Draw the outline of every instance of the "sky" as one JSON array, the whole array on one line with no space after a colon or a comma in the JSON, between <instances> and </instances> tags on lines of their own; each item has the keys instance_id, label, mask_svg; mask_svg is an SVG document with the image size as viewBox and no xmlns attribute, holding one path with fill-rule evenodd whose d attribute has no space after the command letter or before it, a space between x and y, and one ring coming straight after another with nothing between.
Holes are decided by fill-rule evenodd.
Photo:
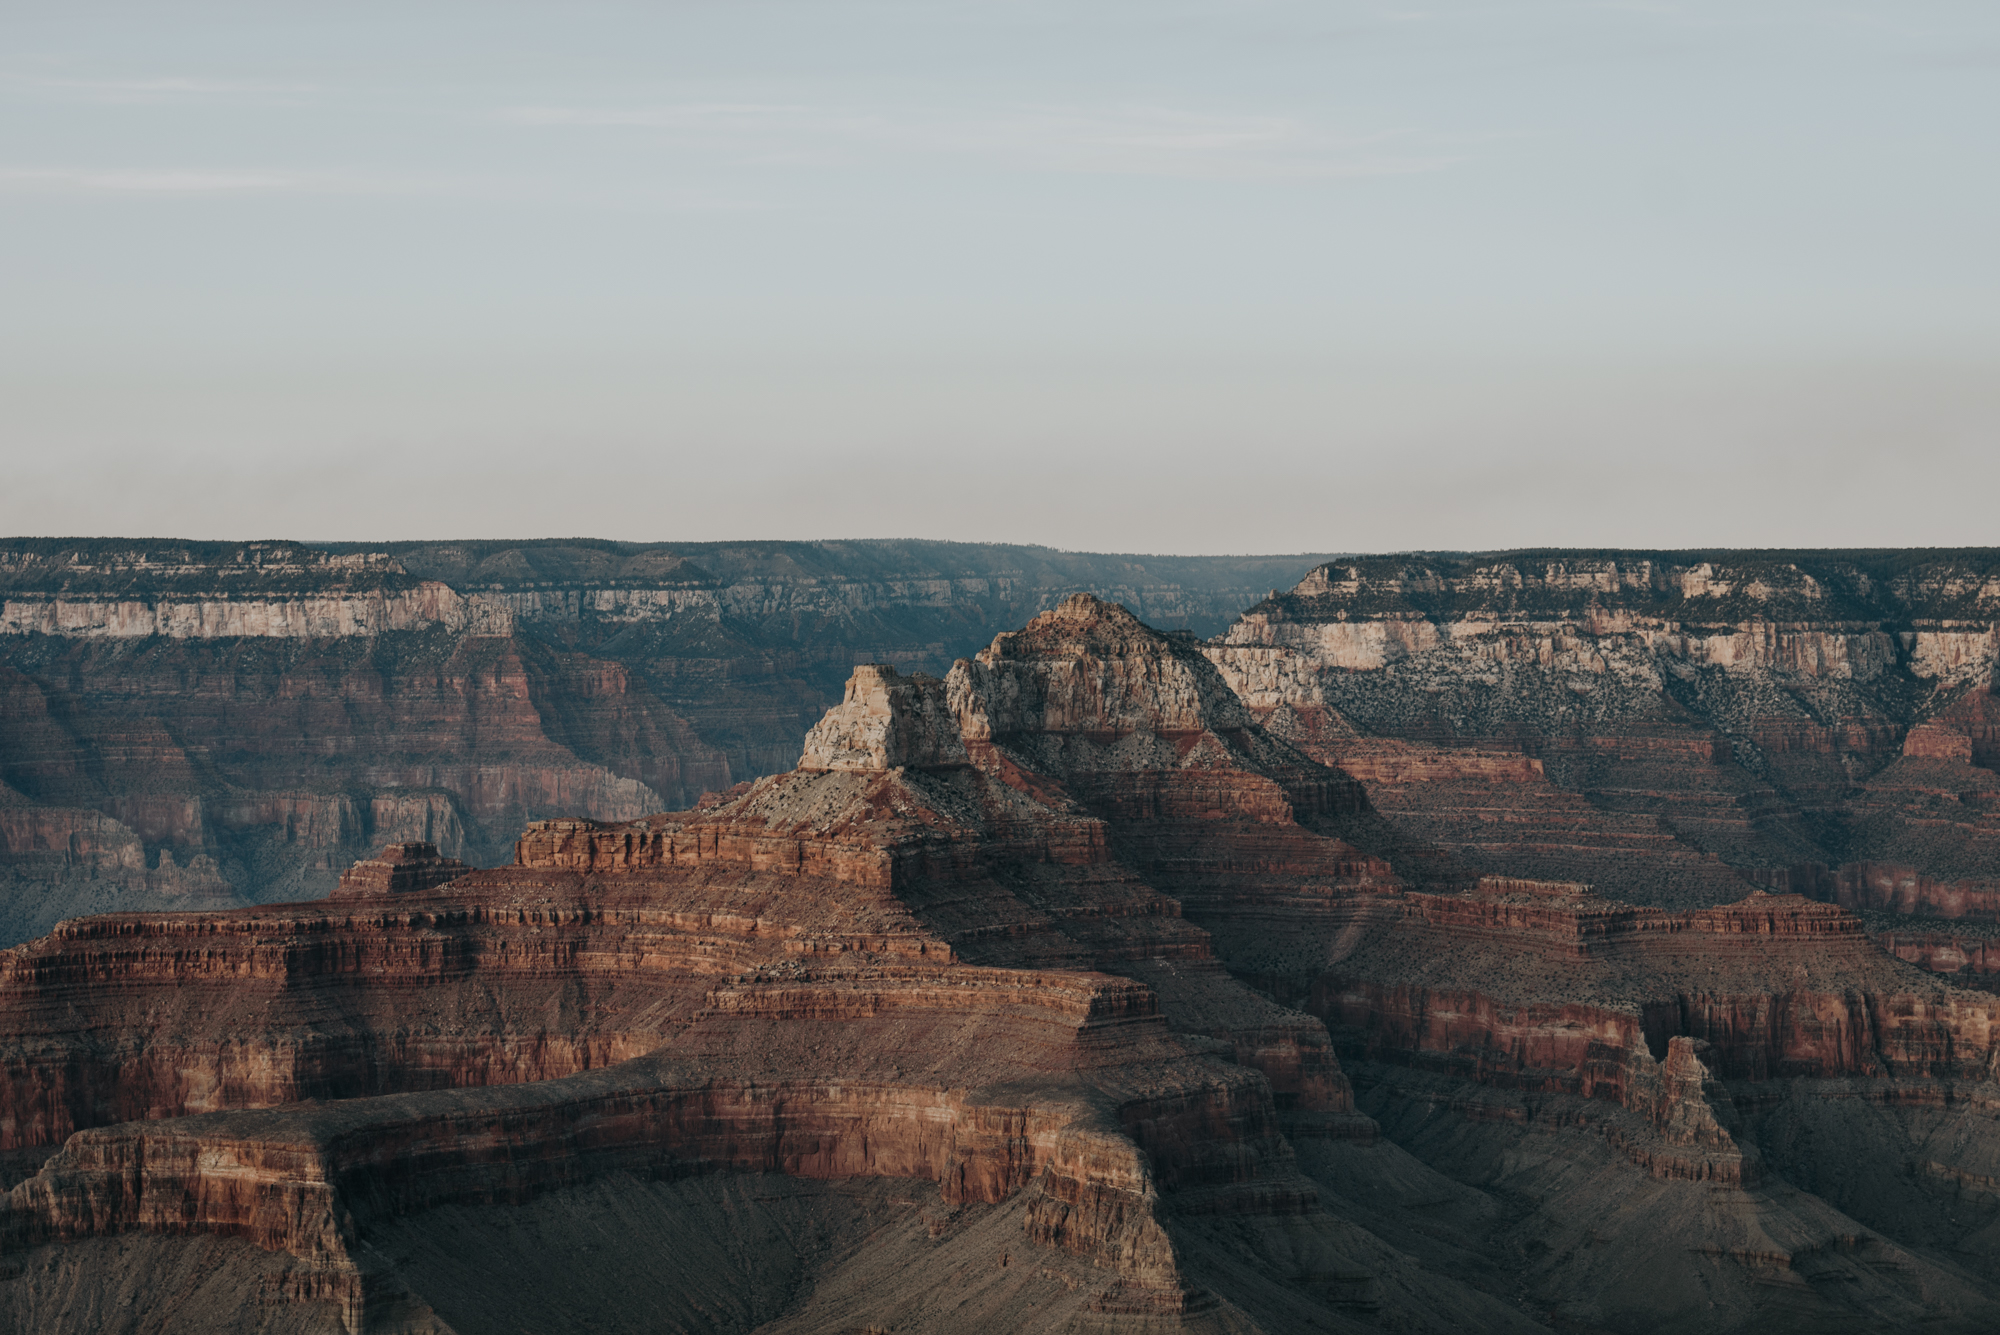
<instances>
[{"instance_id":1,"label":"sky","mask_svg":"<svg viewBox=\"0 0 2000 1335\"><path fill-rule=\"evenodd\" d=\"M2000 7L1987 0L1364 4L1333 0L634 3L0 3L0 533L332 540L583 535L627 539L934 537L1140 552L2000 544Z\"/></svg>"}]
</instances>

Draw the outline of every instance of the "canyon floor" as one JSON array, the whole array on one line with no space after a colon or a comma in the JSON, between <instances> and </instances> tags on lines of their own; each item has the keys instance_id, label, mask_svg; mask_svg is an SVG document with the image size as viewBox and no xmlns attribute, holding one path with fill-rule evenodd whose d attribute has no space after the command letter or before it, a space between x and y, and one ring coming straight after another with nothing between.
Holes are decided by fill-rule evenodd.
<instances>
[{"instance_id":1,"label":"canyon floor","mask_svg":"<svg viewBox=\"0 0 2000 1335\"><path fill-rule=\"evenodd\" d=\"M9 561L1 820L23 940L0 958L0 1311L11 1328L56 1331L1783 1331L1990 1330L2000 1323L2000 950L1999 560L1989 553L1561 554L1333 560L1212 626L1158 630L1115 601L987 580L985 617L1025 599L1046 607L928 675L889 654L857 667L778 772L741 780L721 723L783 735L770 698L819 714L810 673L677 713L660 692L689 657L616 657L687 613L769 661L808 603L847 634L967 617L966 575L874 569L871 582L767 571L760 601L676 552L277 553L268 570L75 553L52 544Z\"/></svg>"}]
</instances>

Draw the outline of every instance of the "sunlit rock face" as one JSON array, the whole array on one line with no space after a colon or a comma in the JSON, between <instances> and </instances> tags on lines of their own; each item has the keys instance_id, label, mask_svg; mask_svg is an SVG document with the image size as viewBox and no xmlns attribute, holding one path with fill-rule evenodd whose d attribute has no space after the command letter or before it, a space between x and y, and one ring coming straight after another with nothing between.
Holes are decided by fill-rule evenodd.
<instances>
[{"instance_id":1,"label":"sunlit rock face","mask_svg":"<svg viewBox=\"0 0 2000 1335\"><path fill-rule=\"evenodd\" d=\"M807 771L852 770L883 770L914 766L930 767L970 763L955 719L950 712L942 682L922 674L904 679L889 665L856 666L842 701L807 736L798 768Z\"/></svg>"},{"instance_id":2,"label":"sunlit rock face","mask_svg":"<svg viewBox=\"0 0 2000 1335\"><path fill-rule=\"evenodd\" d=\"M624 821L795 766L802 744L859 660L936 673L1079 587L1099 589L1151 617L1213 633L1300 561L1282 558L1119 558L1018 547L918 542L637 544L588 540L411 542L329 550L294 542L0 539L0 814L32 808L49 814L22 824L0 817L0 946L26 939L78 914L311 899L332 893L344 867L389 842L434 842L445 855L485 864L505 860L522 825L546 817ZM77 824L89 812L110 822L73 857L49 844L49 822ZM91 851L107 840L129 847L114 867Z\"/></svg>"},{"instance_id":3,"label":"sunlit rock face","mask_svg":"<svg viewBox=\"0 0 2000 1335\"><path fill-rule=\"evenodd\" d=\"M0 1150L16 1181L0 1210L0 1301L58 1331L97 1328L64 1286L115 1275L143 1312L176 1301L217 1329L466 1329L494 1291L535 1328L568 1320L493 1251L510 1232L533 1228L595 1292L706 1294L688 1329L745 1329L706 1272L734 1265L789 1330L1704 1330L1727 1326L1991 1328L2000 1287L1973 1268L2000 1143L2000 996L1955 985L1984 956L1970 932L1889 937L1861 899L1942 902L1948 883L1743 856L1761 840L1818 839L1777 761L1757 775L1732 734L1672 695L1673 672L1572 626L1501 672L1497 698L1414 631L1378 666L1323 662L1292 646L1163 634L1113 602L1072 596L934 678L861 665L789 770L716 792L683 811L528 821L506 866L476 870L423 838L396 839L346 870L334 898L224 911L88 915L0 955ZM1887 759L1840 793L1899 829L1943 790L1976 795L1983 697L1951 686L1918 724L1841 723ZM23 834L115 870L131 860L117 831L79 821ZM1585 679L1597 655L1612 703L1544 716L1550 684ZM1638 597L1637 581L1593 570L1541 581L1553 596ZM185 1280L193 1250L259 1296L253 1313ZM1646 597L1701 598L1736 578L1717 566L1695 580L1648 574ZM1762 690L1794 667L1704 666ZM657 1320L636 1296L607 1323ZM607 1216L646 1246L591 1232ZM302 826L347 818L302 802ZM1405 713L1344 706L1394 696ZM1695 1270L1661 1271L1663 1244Z\"/></svg>"},{"instance_id":4,"label":"sunlit rock face","mask_svg":"<svg viewBox=\"0 0 2000 1335\"><path fill-rule=\"evenodd\" d=\"M421 842L396 842L352 866L332 900L226 913L85 918L0 959L8 1149L54 1156L13 1191L0 1233L18 1251L164 1229L232 1239L287 1259L280 1295L351 1326L384 1300L367 1248L381 1228L444 1206L501 1206L633 1169L916 1179L941 1210L1016 1209L1005 1257L1018 1257L1061 1321L1250 1322L1185 1265L1177 1219L1233 1219L1287 1239L1262 1268L1306 1246L1335 1280L1301 1301L1326 1311L1373 1301L1376 1280L1346 1253L1286 1135L1368 1138L1321 1022L1267 1000L1229 977L1200 929L1113 853L1107 823L1043 775L973 759L941 681L864 665L806 744L801 766L685 811L630 821L546 820L521 833L513 867L476 872ZM1139 681L1124 706L1143 723L1166 716ZM1487 1297L1453 1290L1458 1307L1500 1311Z\"/></svg>"},{"instance_id":5,"label":"sunlit rock face","mask_svg":"<svg viewBox=\"0 0 2000 1335\"><path fill-rule=\"evenodd\" d=\"M1363 781L1376 810L1401 831L1452 856L1409 874L1462 881L1482 873L1597 881L1615 895L1688 906L1730 902L1750 884L1867 906L1857 887L1885 869L1927 887L1904 898L1944 913L2000 890L1999 710L1992 690L2000 642L2000 561L1991 553L1826 553L1779 556L1528 553L1462 558L1368 558L1329 564L1254 607L1205 650L1266 730Z\"/></svg>"}]
</instances>

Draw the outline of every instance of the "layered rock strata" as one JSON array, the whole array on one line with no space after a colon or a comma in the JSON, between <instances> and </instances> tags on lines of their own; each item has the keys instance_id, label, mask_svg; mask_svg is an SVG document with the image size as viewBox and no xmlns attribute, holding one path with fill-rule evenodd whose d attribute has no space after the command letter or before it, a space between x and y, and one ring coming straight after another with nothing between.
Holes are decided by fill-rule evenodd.
<instances>
[{"instance_id":1,"label":"layered rock strata","mask_svg":"<svg viewBox=\"0 0 2000 1335\"><path fill-rule=\"evenodd\" d=\"M2000 567L1989 553L1843 553L1672 555L1540 553L1454 558L1375 558L1329 563L1250 610L1206 651L1265 727L1358 778L1400 842L1406 878L1464 884L1484 873L1596 881L1618 896L1689 906L1730 902L1749 885L1798 891L1848 905L1938 914L1984 913L2000 884L2000 775L1996 775L1994 673L2000 662Z\"/></svg>"},{"instance_id":2,"label":"layered rock strata","mask_svg":"<svg viewBox=\"0 0 2000 1335\"><path fill-rule=\"evenodd\" d=\"M334 899L225 913L99 915L0 954L0 1149L36 1160L0 1209L0 1248L41 1258L107 1236L201 1235L287 1258L272 1301L357 1332L408 1317L415 1292L376 1243L460 1211L545 1204L589 1185L726 1172L918 1181L939 1241L982 1211L1014 1211L993 1267L1035 1266L1051 1306L1035 1326L1080 1330L1531 1329L1609 1254L1635 1274L1655 1264L1658 1236L1568 1250L1531 1295L1508 1277L1559 1224L1504 1204L1577 1191L1523 1164L1597 1164L1578 1209L1604 1220L1649 1201L1738 1324L1786 1317L1833 1328L1901 1320L1976 1330L2000 1313L2000 1292L1947 1258L1980 1236L1936 1205L1944 1192L1974 1199L2000 1159L1999 997L1959 988L1892 955L1847 908L1739 882L1727 902L1647 905L1633 884L1486 867L1370 800L1389 774L1416 786L1452 764L1492 782L1548 783L1548 756L1377 750L1378 769L1351 775L1312 753L1355 725L1290 728L1208 648L1078 595L934 678L868 665L808 739L801 765L669 814L531 823L507 868L467 870L420 843L400 842L352 870ZM1813 1203L1786 1183L1826 1166L1807 1142L1858 1116L1901 1120L1886 1193ZM961 1330L902 1299L882 1301L867 1324ZM1773 1292L1807 1269L1852 1283ZM1608 1329L1663 1329L1620 1314Z\"/></svg>"},{"instance_id":3,"label":"layered rock strata","mask_svg":"<svg viewBox=\"0 0 2000 1335\"><path fill-rule=\"evenodd\" d=\"M0 811L38 810L27 826L0 822L0 945L26 939L77 913L306 899L331 893L342 867L387 842L424 841L476 862L501 861L521 824L544 817L628 820L792 765L804 737L860 658L941 672L957 657L1078 587L1111 592L1154 615L1215 632L1274 579L1289 579L1316 558L1120 558L944 543L629 544L600 542L396 544L383 549L317 549L297 543L0 540ZM52 859L34 827L94 816L116 822L103 837L130 848L115 859ZM180 875L202 857L199 895Z\"/></svg>"},{"instance_id":4,"label":"layered rock strata","mask_svg":"<svg viewBox=\"0 0 2000 1335\"><path fill-rule=\"evenodd\" d=\"M1171 1233L1175 1216L1292 1219L1330 1228L1281 1131L1286 1117L1363 1126L1319 1024L1234 984L1178 907L1116 860L1104 820L987 745L984 766L971 763L943 682L866 668L807 749L807 766L699 810L625 823L546 821L523 833L513 868L469 873L424 845L396 845L351 870L332 901L213 915L133 915L82 920L0 958L0 1008L8 1017L7 1147L68 1145L13 1193L4 1228L16 1248L123 1230L187 1229L241 1238L297 1259L296 1293L332 1303L349 1327L365 1324L370 1291L356 1250L371 1225L450 1202L506 1203L608 1171L680 1172L685 1164L835 1177L874 1173L932 1180L945 1204L999 1202L1032 1190L1023 1242L1095 1258L1103 1312L1176 1320L1229 1307L1183 1271Z\"/></svg>"},{"instance_id":5,"label":"layered rock strata","mask_svg":"<svg viewBox=\"0 0 2000 1335\"><path fill-rule=\"evenodd\" d=\"M362 897L426 890L449 882L470 869L462 860L441 856L434 844L426 841L410 841L387 844L374 858L357 861L343 874L333 898Z\"/></svg>"},{"instance_id":6,"label":"layered rock strata","mask_svg":"<svg viewBox=\"0 0 2000 1335\"><path fill-rule=\"evenodd\" d=\"M331 892L342 866L387 841L427 841L476 863L500 860L521 824L551 815L622 821L787 766L858 658L934 672L1079 587L1120 598L1152 621L1214 632L1273 583L1297 585L1256 605L1210 651L1245 703L1274 732L1374 785L1374 806L1398 833L1405 878L1464 882L1485 872L1614 882L1651 901L1722 903L1742 894L1742 872L1891 865L1962 894L1996 894L1990 794L2000 720L1989 688L1997 632L1993 552L1519 553L1447 558L1117 558L953 544L450 543L325 550L294 544L11 540L0 556L0 806L106 816L139 844L146 870L53 860L0 826L0 940L24 939L79 911L165 908L197 856L204 902L310 898Z\"/></svg>"}]
</instances>

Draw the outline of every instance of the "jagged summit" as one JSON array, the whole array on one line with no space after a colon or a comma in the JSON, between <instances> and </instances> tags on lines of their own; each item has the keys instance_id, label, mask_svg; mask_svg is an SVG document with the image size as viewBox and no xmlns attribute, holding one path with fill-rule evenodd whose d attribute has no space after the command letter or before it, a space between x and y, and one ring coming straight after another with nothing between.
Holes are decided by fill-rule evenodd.
<instances>
[{"instance_id":1,"label":"jagged summit","mask_svg":"<svg viewBox=\"0 0 2000 1335\"><path fill-rule=\"evenodd\" d=\"M1121 604L1084 591L1067 595L1052 608L1035 616L1020 630L1000 633L991 649L993 653L1022 657L1038 652L1058 656L1097 652L1126 640L1160 638L1157 633Z\"/></svg>"},{"instance_id":2,"label":"jagged summit","mask_svg":"<svg viewBox=\"0 0 2000 1335\"><path fill-rule=\"evenodd\" d=\"M957 662L947 679L947 689L966 738L983 741L1034 735L1071 734L1106 741L1135 734L1167 735L1242 728L1248 721L1240 702L1199 650L1181 638L1164 635L1143 624L1125 608L1087 594L1074 594L1018 631L1000 635L974 658Z\"/></svg>"},{"instance_id":3,"label":"jagged summit","mask_svg":"<svg viewBox=\"0 0 2000 1335\"><path fill-rule=\"evenodd\" d=\"M955 718L951 715L943 682L920 673L905 679L890 665L857 665L847 684L842 704L834 708L808 733L798 768L803 771L882 770L913 766L931 767L970 763Z\"/></svg>"}]
</instances>

